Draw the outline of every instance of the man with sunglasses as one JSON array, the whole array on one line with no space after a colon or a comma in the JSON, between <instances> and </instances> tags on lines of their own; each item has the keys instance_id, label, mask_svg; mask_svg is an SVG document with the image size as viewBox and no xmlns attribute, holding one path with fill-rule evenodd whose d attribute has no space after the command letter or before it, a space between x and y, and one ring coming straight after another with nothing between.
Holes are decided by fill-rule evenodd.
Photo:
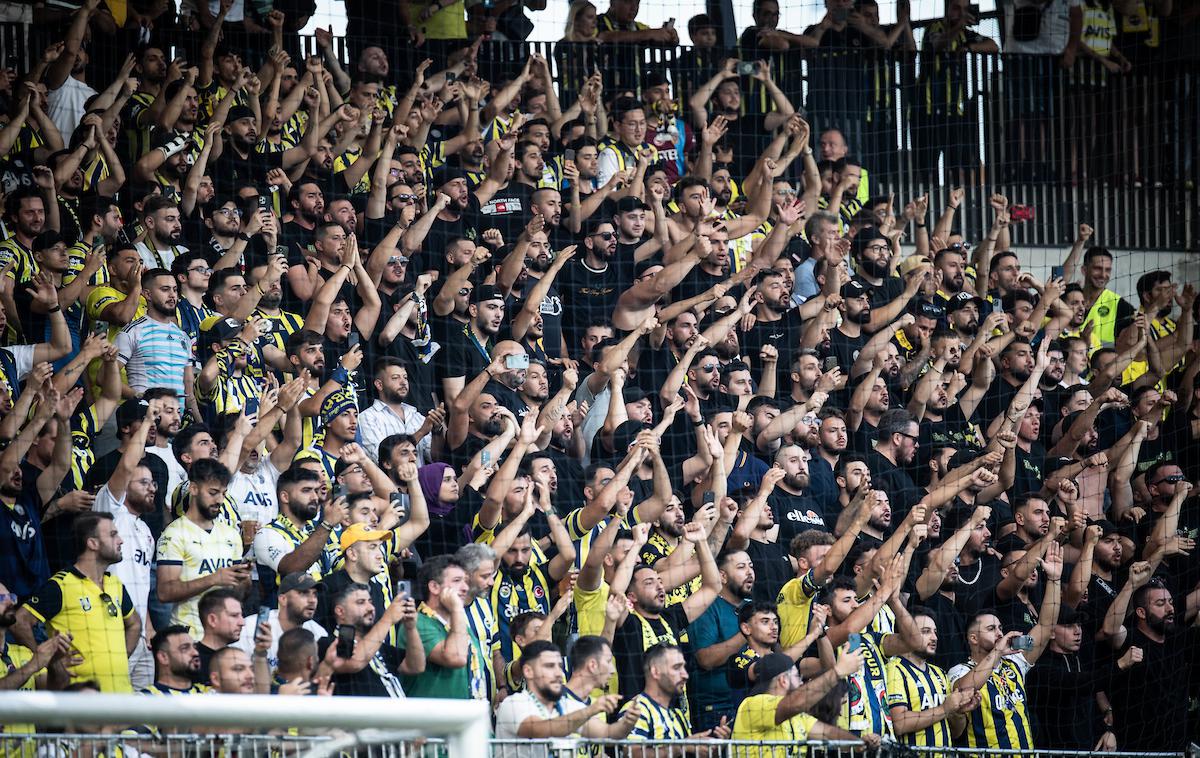
<instances>
[{"instance_id":1,"label":"man with sunglasses","mask_svg":"<svg viewBox=\"0 0 1200 758\"><path fill-rule=\"evenodd\" d=\"M893 517L898 523L921 498L923 493L915 484L906 469L915 462L918 448L919 427L915 418L906 409L889 409L882 414L877 429L877 441L874 450L868 453L868 460L873 486L886 492L892 505Z\"/></svg>"},{"instance_id":2,"label":"man with sunglasses","mask_svg":"<svg viewBox=\"0 0 1200 758\"><path fill-rule=\"evenodd\" d=\"M31 649L36 649L33 625L45 624L48 633L69 634L82 662L71 669L72 682L92 680L98 683L102 693L132 693L129 671L129 655L134 651L142 634L142 623L130 595L118 578L108 571L110 567L122 561L122 540L112 515L107 513L84 513L77 518L72 528L78 552L76 561L71 567L57 573L31 596L17 612L17 621L10 629L15 640Z\"/></svg>"},{"instance_id":3,"label":"man with sunglasses","mask_svg":"<svg viewBox=\"0 0 1200 758\"><path fill-rule=\"evenodd\" d=\"M610 319L623 286L627 280L622 278L614 259L618 250L618 233L610 220L591 220L585 224L578 255L564 267L557 279L557 288L562 299L562 332L573 358L581 357L581 341L589 324L599 319Z\"/></svg>"}]
</instances>

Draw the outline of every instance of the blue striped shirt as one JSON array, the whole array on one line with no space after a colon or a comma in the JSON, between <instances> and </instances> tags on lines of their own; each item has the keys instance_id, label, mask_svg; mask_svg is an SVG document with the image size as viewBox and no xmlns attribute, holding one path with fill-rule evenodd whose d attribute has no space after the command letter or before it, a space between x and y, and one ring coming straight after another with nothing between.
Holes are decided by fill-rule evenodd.
<instances>
[{"instance_id":1,"label":"blue striped shirt","mask_svg":"<svg viewBox=\"0 0 1200 758\"><path fill-rule=\"evenodd\" d=\"M119 359L125 366L129 386L140 393L150 388L164 388L173 389L181 396L186 395L183 378L185 367L189 365L192 355L192 340L179 326L172 322L164 323L143 316L128 324L117 336L116 343Z\"/></svg>"}]
</instances>

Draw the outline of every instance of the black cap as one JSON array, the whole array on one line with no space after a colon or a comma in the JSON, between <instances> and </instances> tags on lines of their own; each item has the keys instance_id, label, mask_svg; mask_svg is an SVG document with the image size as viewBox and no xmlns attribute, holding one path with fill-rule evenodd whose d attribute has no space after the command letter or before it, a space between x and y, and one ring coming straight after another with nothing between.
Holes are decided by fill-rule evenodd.
<instances>
[{"instance_id":1,"label":"black cap","mask_svg":"<svg viewBox=\"0 0 1200 758\"><path fill-rule=\"evenodd\" d=\"M852 279L841 286L840 295L843 299L863 297L867 295L868 291L867 287L857 280Z\"/></svg>"},{"instance_id":2,"label":"black cap","mask_svg":"<svg viewBox=\"0 0 1200 758\"><path fill-rule=\"evenodd\" d=\"M234 338L240 331L243 325L239 321L231 317L225 317L217 320L210 324L206 329L212 337L218 341L222 341Z\"/></svg>"},{"instance_id":3,"label":"black cap","mask_svg":"<svg viewBox=\"0 0 1200 758\"><path fill-rule=\"evenodd\" d=\"M279 595L285 594L290 591L316 589L317 583L310 574L303 572L294 572L287 575L281 580L278 591Z\"/></svg>"},{"instance_id":4,"label":"black cap","mask_svg":"<svg viewBox=\"0 0 1200 758\"><path fill-rule=\"evenodd\" d=\"M142 399L128 399L120 405L116 412L117 425L118 429L125 427L134 422L145 418L148 410L148 403Z\"/></svg>"},{"instance_id":5,"label":"black cap","mask_svg":"<svg viewBox=\"0 0 1200 758\"><path fill-rule=\"evenodd\" d=\"M504 300L504 296L500 289L492 285L479 285L474 289L470 297L470 303L476 304L492 300Z\"/></svg>"},{"instance_id":6,"label":"black cap","mask_svg":"<svg viewBox=\"0 0 1200 758\"><path fill-rule=\"evenodd\" d=\"M781 674L793 668L796 664L790 657L782 653L770 653L754 663L755 683L750 692L751 696L765 693L774 679Z\"/></svg>"},{"instance_id":7,"label":"black cap","mask_svg":"<svg viewBox=\"0 0 1200 758\"><path fill-rule=\"evenodd\" d=\"M949 298L946 307L946 312L954 312L972 303L974 303L981 312L984 311L986 304L985 300L968 292L962 291Z\"/></svg>"},{"instance_id":8,"label":"black cap","mask_svg":"<svg viewBox=\"0 0 1200 758\"><path fill-rule=\"evenodd\" d=\"M1101 519L1097 520L1089 521L1089 526L1093 525L1101 527L1102 532L1102 539L1115 534L1121 534L1121 531L1114 523L1107 519Z\"/></svg>"},{"instance_id":9,"label":"black cap","mask_svg":"<svg viewBox=\"0 0 1200 758\"><path fill-rule=\"evenodd\" d=\"M58 231L51 229L47 229L36 236L32 242L32 250L44 251L49 249L60 243L66 243L65 239Z\"/></svg>"},{"instance_id":10,"label":"black cap","mask_svg":"<svg viewBox=\"0 0 1200 758\"><path fill-rule=\"evenodd\" d=\"M642 276L650 269L656 267L663 267L664 265L662 261L656 257L655 257L635 263L635 279Z\"/></svg>"},{"instance_id":11,"label":"black cap","mask_svg":"<svg viewBox=\"0 0 1200 758\"><path fill-rule=\"evenodd\" d=\"M434 169L432 173L432 180L430 186L435 188L439 188L457 179L467 180L467 176L461 168L447 164L445 164Z\"/></svg>"},{"instance_id":12,"label":"black cap","mask_svg":"<svg viewBox=\"0 0 1200 758\"><path fill-rule=\"evenodd\" d=\"M648 394L640 387L631 385L627 385L622 388L622 393L623 403L628 404L638 402L648 397Z\"/></svg>"},{"instance_id":13,"label":"black cap","mask_svg":"<svg viewBox=\"0 0 1200 758\"><path fill-rule=\"evenodd\" d=\"M226 120L226 124L239 120L248 118L255 119L255 115L251 109L245 105L235 105L231 108Z\"/></svg>"},{"instance_id":14,"label":"black cap","mask_svg":"<svg viewBox=\"0 0 1200 758\"><path fill-rule=\"evenodd\" d=\"M1066 626L1079 624L1087 627L1090 617L1086 610L1077 610L1064 603L1060 605L1057 621L1057 624Z\"/></svg>"},{"instance_id":15,"label":"black cap","mask_svg":"<svg viewBox=\"0 0 1200 758\"><path fill-rule=\"evenodd\" d=\"M946 314L945 310L939 305L927 300L919 300L913 310L915 315L937 320L942 319Z\"/></svg>"},{"instance_id":16,"label":"black cap","mask_svg":"<svg viewBox=\"0 0 1200 758\"><path fill-rule=\"evenodd\" d=\"M643 202L640 198L633 196L625 196L616 202L616 213L621 213L639 210L651 210L650 206Z\"/></svg>"}]
</instances>

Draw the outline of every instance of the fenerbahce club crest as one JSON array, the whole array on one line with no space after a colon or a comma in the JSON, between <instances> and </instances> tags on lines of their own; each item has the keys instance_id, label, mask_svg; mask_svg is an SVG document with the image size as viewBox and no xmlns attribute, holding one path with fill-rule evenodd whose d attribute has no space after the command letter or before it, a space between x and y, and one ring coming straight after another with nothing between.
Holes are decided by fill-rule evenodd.
<instances>
[{"instance_id":1,"label":"fenerbahce club crest","mask_svg":"<svg viewBox=\"0 0 1200 758\"><path fill-rule=\"evenodd\" d=\"M89 597L81 597L80 602L83 612L89 612L92 608L91 601Z\"/></svg>"}]
</instances>

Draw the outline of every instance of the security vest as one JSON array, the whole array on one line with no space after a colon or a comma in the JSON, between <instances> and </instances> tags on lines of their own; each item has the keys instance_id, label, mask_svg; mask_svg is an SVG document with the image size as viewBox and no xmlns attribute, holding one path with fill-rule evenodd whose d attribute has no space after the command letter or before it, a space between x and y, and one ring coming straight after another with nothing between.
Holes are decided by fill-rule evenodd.
<instances>
[{"instance_id":1,"label":"security vest","mask_svg":"<svg viewBox=\"0 0 1200 758\"><path fill-rule=\"evenodd\" d=\"M1121 299L1119 295L1111 290L1105 289L1098 297L1085 318L1085 324L1090 321L1094 324L1093 333L1100 341L1102 345L1111 347L1115 342L1115 336L1118 304Z\"/></svg>"}]
</instances>

